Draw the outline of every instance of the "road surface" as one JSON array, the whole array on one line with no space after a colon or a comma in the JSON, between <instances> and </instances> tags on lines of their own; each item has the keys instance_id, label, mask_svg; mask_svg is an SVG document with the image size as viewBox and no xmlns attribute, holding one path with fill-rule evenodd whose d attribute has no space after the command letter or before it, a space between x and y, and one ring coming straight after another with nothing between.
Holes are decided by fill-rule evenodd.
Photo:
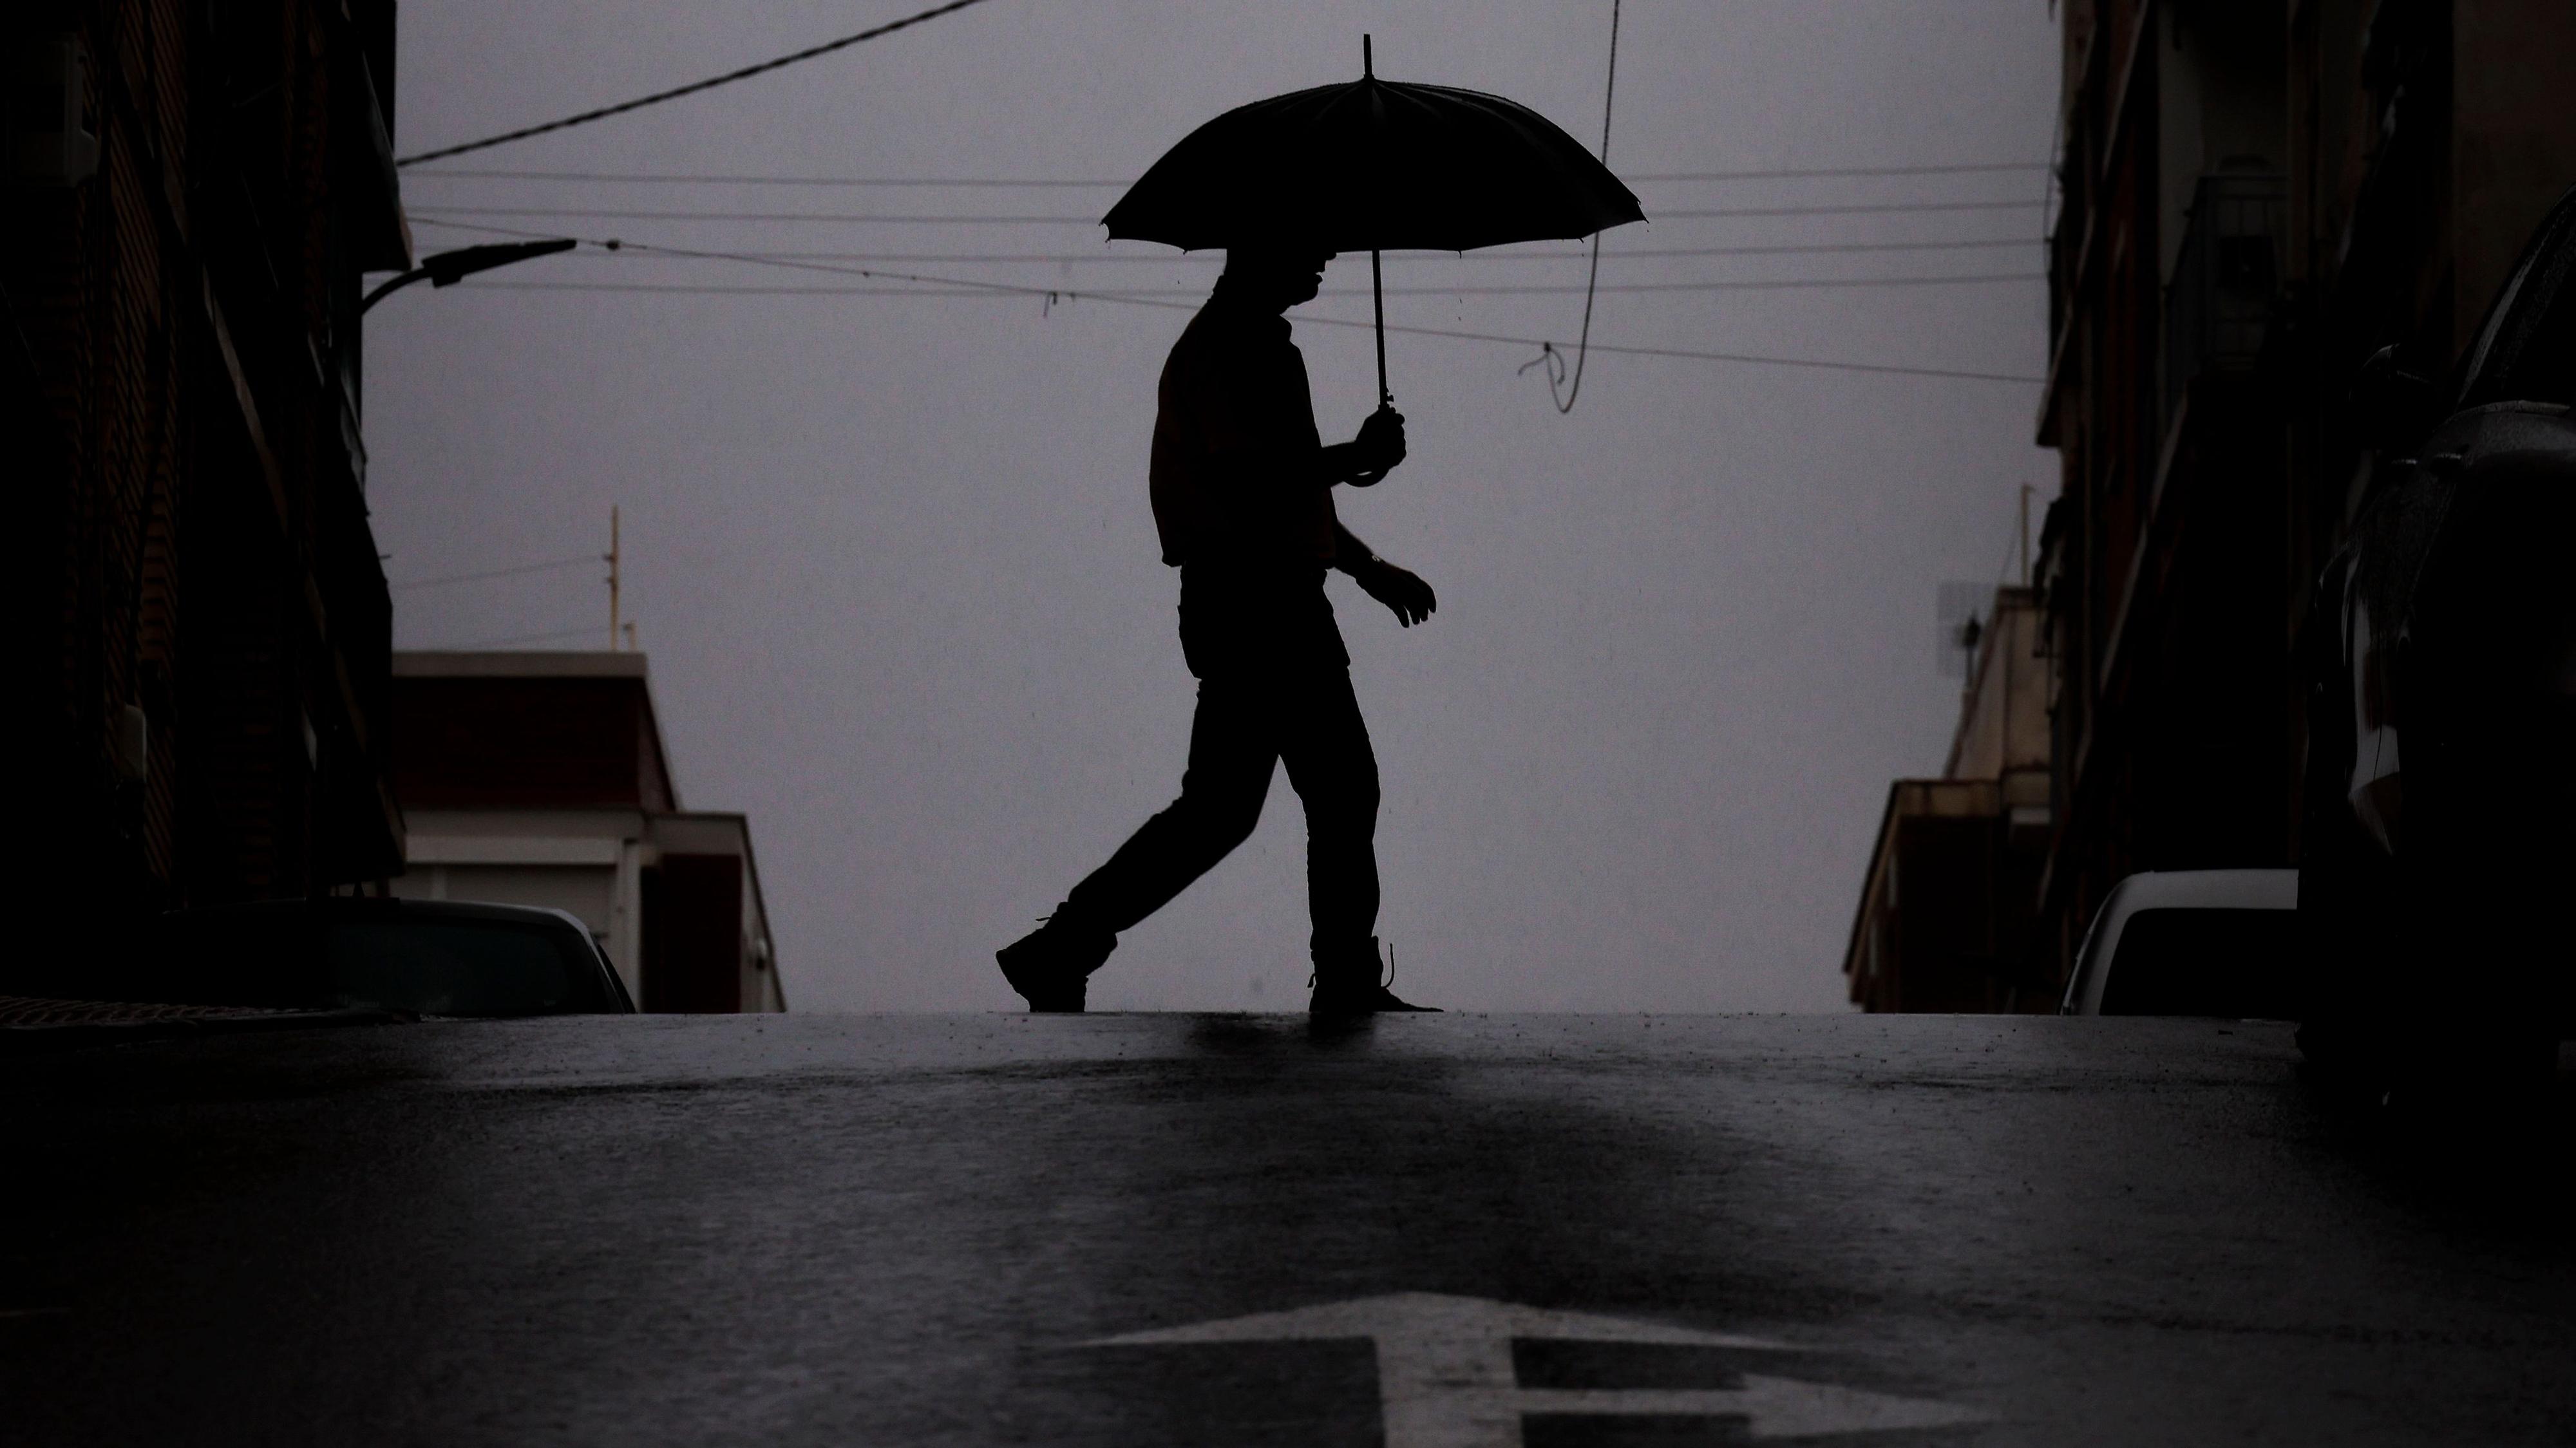
<instances>
[{"instance_id":1,"label":"road surface","mask_svg":"<svg viewBox=\"0 0 2576 1448\"><path fill-rule=\"evenodd\" d=\"M2563 1443L2576 1439L2576 1215L2567 1192L2569 1080L2549 1112L2504 1131L2403 1133L2303 1087L2285 1027L2164 1021L1961 1018L1400 1018L1320 1039L1297 1017L650 1017L348 1027L0 1056L0 1443L1342 1445L1436 1448L1787 1441L1840 1444Z\"/></svg>"}]
</instances>

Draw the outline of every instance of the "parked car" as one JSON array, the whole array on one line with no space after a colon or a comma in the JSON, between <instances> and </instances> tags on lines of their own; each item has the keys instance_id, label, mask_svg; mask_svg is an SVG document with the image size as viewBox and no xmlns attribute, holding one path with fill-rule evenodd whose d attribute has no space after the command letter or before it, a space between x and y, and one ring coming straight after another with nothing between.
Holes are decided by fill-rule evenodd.
<instances>
[{"instance_id":1,"label":"parked car","mask_svg":"<svg viewBox=\"0 0 2576 1448\"><path fill-rule=\"evenodd\" d=\"M147 929L113 982L119 999L195 1005L315 1009L376 1008L426 1016L477 1017L634 1012L628 992L580 920L561 910L492 903L335 898L268 902L172 912Z\"/></svg>"},{"instance_id":2,"label":"parked car","mask_svg":"<svg viewBox=\"0 0 2576 1448\"><path fill-rule=\"evenodd\" d=\"M2065 1015L2165 1015L2293 1020L2299 984L2298 875L2293 869L2230 869L2136 873L2123 878L2105 899L2085 937L2060 1010Z\"/></svg>"},{"instance_id":3,"label":"parked car","mask_svg":"<svg viewBox=\"0 0 2576 1448\"><path fill-rule=\"evenodd\" d=\"M2304 784L2300 912L2312 962L2301 1042L2313 1060L2404 1069L2405 1062L2545 1061L2576 1020L2570 986L2576 955L2566 907L2576 869L2576 573L2568 559L2576 517L2576 191L2543 223L2446 383L2406 376L2390 351L2374 358L2355 394L2358 414L2376 432L2372 490L2346 544L2323 572L2304 640L2310 751Z\"/></svg>"}]
</instances>

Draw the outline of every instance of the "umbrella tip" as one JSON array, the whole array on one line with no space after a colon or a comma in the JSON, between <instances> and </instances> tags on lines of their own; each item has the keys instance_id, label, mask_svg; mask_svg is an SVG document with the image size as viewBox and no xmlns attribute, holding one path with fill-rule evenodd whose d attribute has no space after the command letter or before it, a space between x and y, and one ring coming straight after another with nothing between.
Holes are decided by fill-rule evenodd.
<instances>
[{"instance_id":1,"label":"umbrella tip","mask_svg":"<svg viewBox=\"0 0 2576 1448\"><path fill-rule=\"evenodd\" d=\"M1364 32L1363 42L1364 78L1373 78L1373 44L1372 37Z\"/></svg>"}]
</instances>

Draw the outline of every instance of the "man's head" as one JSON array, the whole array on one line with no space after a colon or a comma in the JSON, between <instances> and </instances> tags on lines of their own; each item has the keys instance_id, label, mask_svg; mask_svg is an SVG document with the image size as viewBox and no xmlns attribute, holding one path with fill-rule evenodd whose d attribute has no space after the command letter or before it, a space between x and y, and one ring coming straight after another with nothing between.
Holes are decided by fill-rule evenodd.
<instances>
[{"instance_id":1,"label":"man's head","mask_svg":"<svg viewBox=\"0 0 2576 1448\"><path fill-rule=\"evenodd\" d=\"M1324 268L1336 254L1319 244L1300 241L1275 241L1229 247L1224 275L1233 289L1246 299L1264 307L1282 310L1313 299L1318 293Z\"/></svg>"}]
</instances>

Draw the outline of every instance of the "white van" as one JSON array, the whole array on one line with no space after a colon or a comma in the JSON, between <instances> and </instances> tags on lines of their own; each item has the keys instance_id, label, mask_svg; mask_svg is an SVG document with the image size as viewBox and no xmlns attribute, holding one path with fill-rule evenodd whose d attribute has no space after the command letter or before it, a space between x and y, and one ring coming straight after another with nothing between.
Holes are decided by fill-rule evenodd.
<instances>
[{"instance_id":1,"label":"white van","mask_svg":"<svg viewBox=\"0 0 2576 1448\"><path fill-rule=\"evenodd\" d=\"M2299 952L2297 929L2298 872L2292 868L2140 872L2123 878L2106 898L2084 940L2060 1010L2065 1015L2163 1015L2295 1019Z\"/></svg>"}]
</instances>

